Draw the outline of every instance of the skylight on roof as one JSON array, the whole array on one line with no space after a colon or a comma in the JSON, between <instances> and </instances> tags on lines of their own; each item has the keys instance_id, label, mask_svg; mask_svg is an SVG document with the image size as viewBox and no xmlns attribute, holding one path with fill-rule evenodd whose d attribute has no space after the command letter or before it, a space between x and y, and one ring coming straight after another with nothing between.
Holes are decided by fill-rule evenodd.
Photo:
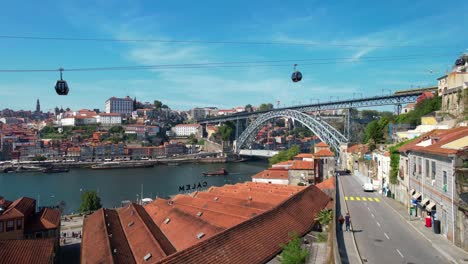
<instances>
[{"instance_id":1,"label":"skylight on roof","mask_svg":"<svg viewBox=\"0 0 468 264\"><path fill-rule=\"evenodd\" d=\"M197 238L200 239L204 237L206 235L202 232L201 232L197 234Z\"/></svg>"},{"instance_id":2,"label":"skylight on roof","mask_svg":"<svg viewBox=\"0 0 468 264\"><path fill-rule=\"evenodd\" d=\"M203 212L199 211L197 214L198 217L201 217L203 214Z\"/></svg>"},{"instance_id":3,"label":"skylight on roof","mask_svg":"<svg viewBox=\"0 0 468 264\"><path fill-rule=\"evenodd\" d=\"M167 217L164 221L165 224L168 224L170 221L169 217L168 219Z\"/></svg>"},{"instance_id":4,"label":"skylight on roof","mask_svg":"<svg viewBox=\"0 0 468 264\"><path fill-rule=\"evenodd\" d=\"M144 261L148 261L152 256L151 253L148 253L148 254L144 256Z\"/></svg>"}]
</instances>

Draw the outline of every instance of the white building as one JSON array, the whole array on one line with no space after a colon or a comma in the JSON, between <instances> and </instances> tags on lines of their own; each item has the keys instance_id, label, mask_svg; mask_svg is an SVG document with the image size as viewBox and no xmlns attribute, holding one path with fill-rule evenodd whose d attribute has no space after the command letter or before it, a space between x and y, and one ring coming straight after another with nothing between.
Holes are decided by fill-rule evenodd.
<instances>
[{"instance_id":1,"label":"white building","mask_svg":"<svg viewBox=\"0 0 468 264\"><path fill-rule=\"evenodd\" d=\"M193 134L198 138L200 138L202 135L202 126L198 124L179 124L174 127L173 130L177 137L184 137L189 136Z\"/></svg>"},{"instance_id":2,"label":"white building","mask_svg":"<svg viewBox=\"0 0 468 264\"><path fill-rule=\"evenodd\" d=\"M64 126L78 126L96 124L97 122L97 121L95 117L86 117L76 116L74 117L69 117L61 119L61 125Z\"/></svg>"},{"instance_id":3,"label":"white building","mask_svg":"<svg viewBox=\"0 0 468 264\"><path fill-rule=\"evenodd\" d=\"M253 176L252 175L252 180L253 182L257 182L275 184L281 184L288 185L289 183L289 177L288 170L279 168L281 169L268 169L260 172Z\"/></svg>"},{"instance_id":4,"label":"white building","mask_svg":"<svg viewBox=\"0 0 468 264\"><path fill-rule=\"evenodd\" d=\"M374 181L374 188L379 191L379 194L382 190L382 186L383 188L385 186L387 189L390 179L390 153L388 152L374 152L372 157L374 161L377 168L377 181Z\"/></svg>"},{"instance_id":5,"label":"white building","mask_svg":"<svg viewBox=\"0 0 468 264\"><path fill-rule=\"evenodd\" d=\"M405 184L406 190L396 190L399 191L406 191L406 195L399 194L409 200L405 203L417 211L417 215L423 218L430 216L432 220L440 220L441 234L458 246L466 248L466 243L467 231L464 223L467 221L465 213L458 208L465 204L463 187L459 190L457 185L464 181L463 175L456 172L461 171L468 157L468 128L464 127L455 128L444 130L438 129L425 134L411 142L406 144L398 150L404 157L400 159L399 177L400 183Z\"/></svg>"},{"instance_id":6,"label":"white building","mask_svg":"<svg viewBox=\"0 0 468 264\"><path fill-rule=\"evenodd\" d=\"M132 113L133 109L133 100L128 96L124 98L120 98L112 97L107 100L105 106L105 112L108 113L116 113L120 114L129 115Z\"/></svg>"},{"instance_id":7,"label":"white building","mask_svg":"<svg viewBox=\"0 0 468 264\"><path fill-rule=\"evenodd\" d=\"M122 119L120 114L116 113L102 113L97 116L97 122L104 126L108 126L121 125L122 123Z\"/></svg>"}]
</instances>

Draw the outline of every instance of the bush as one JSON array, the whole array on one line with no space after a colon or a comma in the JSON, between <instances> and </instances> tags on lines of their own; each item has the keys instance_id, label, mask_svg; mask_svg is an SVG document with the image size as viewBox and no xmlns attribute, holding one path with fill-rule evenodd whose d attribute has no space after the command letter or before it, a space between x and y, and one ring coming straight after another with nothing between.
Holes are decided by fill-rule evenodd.
<instances>
[{"instance_id":1,"label":"bush","mask_svg":"<svg viewBox=\"0 0 468 264\"><path fill-rule=\"evenodd\" d=\"M303 249L301 246L301 241L297 233L290 233L289 235L291 239L286 245L282 245L280 246L284 249L283 250L280 256L281 260L281 263L286 264L301 264L305 263L309 255L309 251L307 249Z\"/></svg>"},{"instance_id":2,"label":"bush","mask_svg":"<svg viewBox=\"0 0 468 264\"><path fill-rule=\"evenodd\" d=\"M97 210L101 208L102 207L100 197L98 196L96 191L85 191L81 196L81 204L79 210L80 212L84 213Z\"/></svg>"},{"instance_id":3,"label":"bush","mask_svg":"<svg viewBox=\"0 0 468 264\"><path fill-rule=\"evenodd\" d=\"M333 211L325 209L323 209L318 213L316 218L314 219L317 221L323 226L329 225L327 224L332 220L333 216Z\"/></svg>"}]
</instances>

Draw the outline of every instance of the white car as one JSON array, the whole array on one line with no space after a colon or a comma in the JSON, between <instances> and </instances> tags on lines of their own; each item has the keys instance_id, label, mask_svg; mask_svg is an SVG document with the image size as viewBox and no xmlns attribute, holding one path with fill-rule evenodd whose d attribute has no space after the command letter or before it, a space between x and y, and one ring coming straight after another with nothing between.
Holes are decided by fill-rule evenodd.
<instances>
[{"instance_id":1,"label":"white car","mask_svg":"<svg viewBox=\"0 0 468 264\"><path fill-rule=\"evenodd\" d=\"M374 192L373 185L372 183L366 183L363 185L363 189L366 193L368 191L373 192L373 190Z\"/></svg>"}]
</instances>

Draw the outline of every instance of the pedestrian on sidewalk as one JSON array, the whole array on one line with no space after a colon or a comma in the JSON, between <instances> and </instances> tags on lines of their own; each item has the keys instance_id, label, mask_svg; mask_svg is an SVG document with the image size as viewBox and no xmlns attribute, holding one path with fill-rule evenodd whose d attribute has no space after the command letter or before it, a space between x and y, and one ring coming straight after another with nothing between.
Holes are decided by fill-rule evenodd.
<instances>
[{"instance_id":1,"label":"pedestrian on sidewalk","mask_svg":"<svg viewBox=\"0 0 468 264\"><path fill-rule=\"evenodd\" d=\"M350 216L349 212L347 212L345 218L346 228L346 232L350 231L350 222L351 224Z\"/></svg>"},{"instance_id":2,"label":"pedestrian on sidewalk","mask_svg":"<svg viewBox=\"0 0 468 264\"><path fill-rule=\"evenodd\" d=\"M343 216L342 217L341 213L338 219L338 221L340 225L340 229L342 232L343 227L342 229L345 220Z\"/></svg>"}]
</instances>

